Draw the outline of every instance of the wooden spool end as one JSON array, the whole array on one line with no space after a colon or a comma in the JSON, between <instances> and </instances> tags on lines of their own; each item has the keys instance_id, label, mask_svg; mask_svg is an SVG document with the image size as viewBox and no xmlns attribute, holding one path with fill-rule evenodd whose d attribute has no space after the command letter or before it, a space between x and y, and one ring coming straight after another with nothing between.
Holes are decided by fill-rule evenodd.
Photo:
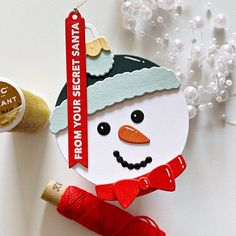
<instances>
[{"instance_id":1,"label":"wooden spool end","mask_svg":"<svg viewBox=\"0 0 236 236\"><path fill-rule=\"evenodd\" d=\"M46 187L45 188L41 196L41 200L42 199L56 206L58 205L61 199L61 197L65 191L66 189L66 187L62 184L56 181L50 181Z\"/></svg>"}]
</instances>

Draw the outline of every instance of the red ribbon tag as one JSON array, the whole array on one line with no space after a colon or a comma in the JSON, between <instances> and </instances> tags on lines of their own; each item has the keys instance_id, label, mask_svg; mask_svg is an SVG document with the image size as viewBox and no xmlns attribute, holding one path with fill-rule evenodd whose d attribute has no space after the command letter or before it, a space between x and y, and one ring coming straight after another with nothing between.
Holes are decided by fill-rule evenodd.
<instances>
[{"instance_id":1,"label":"red ribbon tag","mask_svg":"<svg viewBox=\"0 0 236 236\"><path fill-rule=\"evenodd\" d=\"M79 163L88 169L88 130L87 103L87 89L86 66L86 55L85 32L85 21L84 19L77 10L71 12L66 20L66 51L67 73L67 93L68 115L68 133L69 155L69 169Z\"/></svg>"}]
</instances>

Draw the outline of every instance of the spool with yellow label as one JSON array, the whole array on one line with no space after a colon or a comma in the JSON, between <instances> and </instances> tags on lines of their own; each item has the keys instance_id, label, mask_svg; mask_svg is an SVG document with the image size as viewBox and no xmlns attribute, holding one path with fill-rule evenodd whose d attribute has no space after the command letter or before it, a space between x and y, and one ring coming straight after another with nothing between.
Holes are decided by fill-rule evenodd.
<instances>
[{"instance_id":1,"label":"spool with yellow label","mask_svg":"<svg viewBox=\"0 0 236 236\"><path fill-rule=\"evenodd\" d=\"M6 132L10 131L15 132L34 133L42 129L47 123L50 113L48 106L44 100L36 95L30 92L20 88L13 82L7 79L0 77L0 132Z\"/></svg>"}]
</instances>

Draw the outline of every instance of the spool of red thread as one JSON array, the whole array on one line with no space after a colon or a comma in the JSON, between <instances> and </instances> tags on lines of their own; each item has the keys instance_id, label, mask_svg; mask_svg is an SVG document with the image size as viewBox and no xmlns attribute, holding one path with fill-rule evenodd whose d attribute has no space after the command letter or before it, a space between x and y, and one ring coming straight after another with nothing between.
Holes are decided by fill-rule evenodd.
<instances>
[{"instance_id":1,"label":"spool of red thread","mask_svg":"<svg viewBox=\"0 0 236 236\"><path fill-rule=\"evenodd\" d=\"M60 183L53 181L51 181L47 186L44 191L41 198L57 206L57 211L64 216L70 219L75 221L80 224L92 231L104 236L165 236L165 234L157 225L153 220L148 217L144 216L134 216L127 212L98 198L95 196L79 188L72 186L66 188Z\"/></svg>"}]
</instances>

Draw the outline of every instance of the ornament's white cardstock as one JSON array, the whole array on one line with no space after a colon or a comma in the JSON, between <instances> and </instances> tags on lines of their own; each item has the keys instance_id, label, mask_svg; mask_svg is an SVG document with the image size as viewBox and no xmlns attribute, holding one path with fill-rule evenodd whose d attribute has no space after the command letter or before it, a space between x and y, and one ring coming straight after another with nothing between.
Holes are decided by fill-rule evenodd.
<instances>
[{"instance_id":1,"label":"ornament's white cardstock","mask_svg":"<svg viewBox=\"0 0 236 236\"><path fill-rule=\"evenodd\" d=\"M187 106L183 94L179 89L168 91L164 91L146 95L121 102L89 116L88 123L89 157L89 169L84 168L80 165L75 166L74 170L86 179L95 184L103 184L112 183L122 179L128 179L138 177L151 171L155 168L170 161L180 154L182 154L187 138L189 126L189 119ZM150 143L144 144L134 144L125 142L120 139L118 135L118 129L124 125L130 125L137 129L150 138ZM114 150L119 150L121 156L127 161L131 163L139 163L148 156L152 156L152 162L145 167L138 170L130 170L121 166L113 155ZM57 143L67 162L68 160L68 143L67 130L63 130L56 134ZM97 127L100 122L106 122L110 124L111 128L111 132L105 136L100 135L97 131ZM136 125L131 119L131 113L135 110L141 110L144 114L144 119L142 123Z\"/></svg>"}]
</instances>

